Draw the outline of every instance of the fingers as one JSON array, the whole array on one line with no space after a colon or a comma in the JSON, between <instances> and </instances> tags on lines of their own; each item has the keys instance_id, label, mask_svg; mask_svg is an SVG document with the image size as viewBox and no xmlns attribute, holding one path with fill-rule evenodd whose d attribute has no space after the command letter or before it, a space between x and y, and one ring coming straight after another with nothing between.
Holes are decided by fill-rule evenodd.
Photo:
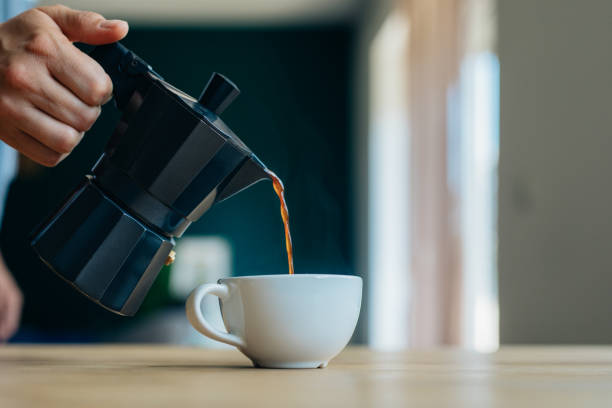
<instances>
[{"instance_id":1,"label":"fingers","mask_svg":"<svg viewBox=\"0 0 612 408\"><path fill-rule=\"evenodd\" d=\"M115 27L116 23L111 23L96 13L75 11L63 6L51 6L33 10L35 14L43 16L52 27L45 30L38 29L28 37L24 44L26 53L14 58L10 62L15 73L19 74L25 71L32 78L34 73L32 69L33 65L43 65L44 71L37 67L35 72L37 77L45 76L50 72L52 76L81 99L85 103L91 106L99 106L110 99L112 91L112 82L101 66L94 60L86 54L82 52L70 42L77 38L73 36L66 37L58 28L50 16L63 24L74 22L70 29L78 31L93 30L100 20L105 27L109 25ZM119 38L112 37L113 42Z\"/></svg>"},{"instance_id":2,"label":"fingers","mask_svg":"<svg viewBox=\"0 0 612 408\"><path fill-rule=\"evenodd\" d=\"M52 75L62 84L69 89L85 103L91 106L98 106L103 104L110 99L112 92L112 83L110 78L105 72L102 67L91 58L70 44L69 46L59 48L59 56L49 60L47 66Z\"/></svg>"},{"instance_id":3,"label":"fingers","mask_svg":"<svg viewBox=\"0 0 612 408\"><path fill-rule=\"evenodd\" d=\"M80 99L50 76L44 76L39 91L28 96L30 101L39 109L59 121L64 123L81 132L89 130L98 117L101 111L100 106L90 106L81 101Z\"/></svg>"},{"instance_id":4,"label":"fingers","mask_svg":"<svg viewBox=\"0 0 612 408\"><path fill-rule=\"evenodd\" d=\"M18 129L31 136L44 145L56 152L62 154L68 154L76 147L83 137L83 133L63 123L44 113L33 106L26 106L22 107L23 120L16 124Z\"/></svg>"},{"instance_id":5,"label":"fingers","mask_svg":"<svg viewBox=\"0 0 612 408\"><path fill-rule=\"evenodd\" d=\"M73 107L85 104L95 108L87 112L83 109L75 113L85 117L70 119L79 122L87 122L99 106L110 99L112 92L112 82L101 66L95 61L77 48L64 38L57 38L50 34L39 34L30 38L26 48L29 54L22 54L10 59L2 69L4 75L1 82L14 91L24 95L34 95L37 106L55 117L60 112L50 112L53 106L40 106L46 99L56 104L70 103ZM60 89L62 86L68 89L84 103L79 104ZM85 126L76 126L77 130Z\"/></svg>"},{"instance_id":6,"label":"fingers","mask_svg":"<svg viewBox=\"0 0 612 408\"><path fill-rule=\"evenodd\" d=\"M100 113L100 106L112 97L112 82L99 64L73 45L72 40L95 44L103 44L118 41L126 35L128 29L127 22L107 20L97 13L72 10L62 5L32 9L0 25L1 48L0 53L0 138L33 160L47 166L54 166L69 154L80 141L84 132L90 128Z\"/></svg>"},{"instance_id":7,"label":"fingers","mask_svg":"<svg viewBox=\"0 0 612 408\"><path fill-rule=\"evenodd\" d=\"M95 45L111 43L121 40L127 33L129 29L127 22L120 20L107 20L99 14L95 12L74 10L61 5L40 7L38 9L49 16L60 28L64 34L70 41L79 42Z\"/></svg>"},{"instance_id":8,"label":"fingers","mask_svg":"<svg viewBox=\"0 0 612 408\"><path fill-rule=\"evenodd\" d=\"M51 76L46 66L38 60L31 60L21 57L11 61L3 68L3 75L0 81L0 123L2 132L0 136L12 146L33 160L46 166L54 166L66 157L81 140L83 131L89 129L100 113L99 105L108 91L90 94L86 100L94 106L89 105L59 83ZM102 69L93 64L94 68ZM107 78L104 73L101 78Z\"/></svg>"},{"instance_id":9,"label":"fingers","mask_svg":"<svg viewBox=\"0 0 612 408\"><path fill-rule=\"evenodd\" d=\"M49 167L57 166L68 154L67 153L63 154L57 152L44 145L33 137L18 129L14 129L11 131L6 131L2 133L2 137L5 143L18 150L24 155L30 159L40 164Z\"/></svg>"}]
</instances>

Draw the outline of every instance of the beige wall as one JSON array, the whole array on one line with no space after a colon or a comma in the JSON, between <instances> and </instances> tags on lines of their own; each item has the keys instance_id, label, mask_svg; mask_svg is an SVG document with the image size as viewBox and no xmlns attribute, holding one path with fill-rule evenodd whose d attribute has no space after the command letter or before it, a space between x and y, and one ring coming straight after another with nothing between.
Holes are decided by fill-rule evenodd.
<instances>
[{"instance_id":1,"label":"beige wall","mask_svg":"<svg viewBox=\"0 0 612 408\"><path fill-rule=\"evenodd\" d=\"M499 207L499 282L501 343L612 343L612 0L499 0L499 50L501 66L501 126Z\"/></svg>"}]
</instances>

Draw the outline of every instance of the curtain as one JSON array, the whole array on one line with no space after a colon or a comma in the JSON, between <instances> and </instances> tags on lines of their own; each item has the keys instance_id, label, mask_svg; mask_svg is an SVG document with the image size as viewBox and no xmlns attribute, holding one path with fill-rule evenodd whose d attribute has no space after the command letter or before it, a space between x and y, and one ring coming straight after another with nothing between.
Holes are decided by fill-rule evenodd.
<instances>
[{"instance_id":1,"label":"curtain","mask_svg":"<svg viewBox=\"0 0 612 408\"><path fill-rule=\"evenodd\" d=\"M410 339L411 346L420 347L442 344L455 344L459 342L460 290L461 271L459 266L456 230L452 214L456 201L449 189L447 178L447 127L447 92L457 80L459 51L458 18L459 0L413 0L405 2L403 9L410 23L410 37L408 53L409 65L409 90L411 149L411 191L412 203L411 226L412 245L411 278L412 293Z\"/></svg>"},{"instance_id":2,"label":"curtain","mask_svg":"<svg viewBox=\"0 0 612 408\"><path fill-rule=\"evenodd\" d=\"M473 159L472 151L483 143L474 139L474 128L469 121L484 119L473 115L490 115L489 111L476 113L473 106L480 101L470 97L474 74L465 63L473 55L494 48L493 0L407 0L398 6L409 23L408 62L408 88L410 135L410 183L411 207L410 211L411 259L410 265L411 293L409 333L409 344L413 347L428 347L442 345L466 345L473 336L474 320L478 318L474 303L481 294L470 288L480 288L478 281L494 279L488 275L495 273L494 265L478 266L479 258L484 264L495 247L495 243L475 242L473 229L491 229L491 220L482 221L474 210L474 200L465 196L473 192L474 177L480 177L487 187L495 175L491 167L481 166L475 169L469 161ZM483 207L490 208L496 204L488 201ZM476 199L493 200L485 195ZM492 218L492 214L487 213L480 216ZM476 257L476 262L465 262Z\"/></svg>"}]
</instances>

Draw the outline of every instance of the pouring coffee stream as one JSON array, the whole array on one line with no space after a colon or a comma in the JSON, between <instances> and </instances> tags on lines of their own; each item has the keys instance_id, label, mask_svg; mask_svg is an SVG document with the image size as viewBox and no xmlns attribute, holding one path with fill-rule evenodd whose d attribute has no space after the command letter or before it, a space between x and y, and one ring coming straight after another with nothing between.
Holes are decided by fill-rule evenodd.
<instances>
[{"instance_id":1,"label":"pouring coffee stream","mask_svg":"<svg viewBox=\"0 0 612 408\"><path fill-rule=\"evenodd\" d=\"M104 151L91 171L51 217L34 232L31 245L43 262L80 292L107 309L122 315L132 315L137 311L165 262L171 261L176 238L181 237L187 228L215 204L228 198L261 180L271 179L281 202L290 272L293 273L291 240L282 183L219 117L241 91L223 75L214 73L198 99L191 97L168 83L144 61L119 43L97 46L90 54L105 70L112 80L114 101L122 116Z\"/></svg>"},{"instance_id":2,"label":"pouring coffee stream","mask_svg":"<svg viewBox=\"0 0 612 408\"><path fill-rule=\"evenodd\" d=\"M294 275L293 254L293 248L289 225L289 215L288 208L284 194L284 186L280 178L275 173L268 169L265 170L270 177L273 183L273 187L279 199L281 215L284 226L285 237L288 260L289 275Z\"/></svg>"}]
</instances>

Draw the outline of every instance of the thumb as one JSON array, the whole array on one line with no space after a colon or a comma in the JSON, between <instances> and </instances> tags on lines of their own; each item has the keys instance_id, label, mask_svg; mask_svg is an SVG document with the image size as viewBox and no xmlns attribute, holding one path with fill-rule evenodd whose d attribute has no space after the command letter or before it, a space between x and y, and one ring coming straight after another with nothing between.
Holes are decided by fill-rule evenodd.
<instances>
[{"instance_id":1,"label":"thumb","mask_svg":"<svg viewBox=\"0 0 612 408\"><path fill-rule=\"evenodd\" d=\"M64 34L70 41L77 42L81 42L93 45L107 44L121 40L127 33L129 28L127 22L120 20L107 20L101 15L95 12L87 11L74 10L62 5L38 7L38 9L49 16L57 24Z\"/></svg>"}]
</instances>

